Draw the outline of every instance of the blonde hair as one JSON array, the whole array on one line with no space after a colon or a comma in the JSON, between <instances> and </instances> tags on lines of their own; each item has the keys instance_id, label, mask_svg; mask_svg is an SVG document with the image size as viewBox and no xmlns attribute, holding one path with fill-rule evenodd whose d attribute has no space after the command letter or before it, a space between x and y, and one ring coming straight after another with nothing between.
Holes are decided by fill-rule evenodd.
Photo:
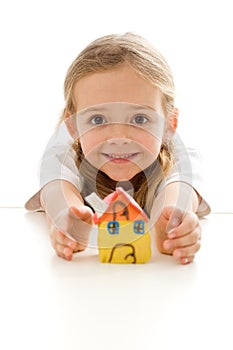
<instances>
[{"instance_id":1,"label":"blonde hair","mask_svg":"<svg viewBox=\"0 0 233 350\"><path fill-rule=\"evenodd\" d=\"M173 109L174 105L174 83L171 71L167 63L161 54L142 37L131 33L126 33L122 35L117 34L104 36L94 41L90 44L81 52L68 69L64 84L64 94L66 103L61 120L64 120L68 114L73 114L77 112L78 107L75 103L74 95L73 94L75 85L78 80L92 73L113 69L120 64L126 63L139 75L160 89L163 95L162 106L166 117ZM134 197L141 207L150 212L151 207L157 187L173 164L173 154L172 145L164 143L161 147L158 159L148 168L135 176L131 181L134 187ZM79 141L77 139L73 145L76 155L76 164L84 178L84 182L83 195L94 188L98 190L98 194L103 198L106 195L115 190L116 182L100 171L93 178L93 173L96 174L92 165L85 160Z\"/></svg>"}]
</instances>

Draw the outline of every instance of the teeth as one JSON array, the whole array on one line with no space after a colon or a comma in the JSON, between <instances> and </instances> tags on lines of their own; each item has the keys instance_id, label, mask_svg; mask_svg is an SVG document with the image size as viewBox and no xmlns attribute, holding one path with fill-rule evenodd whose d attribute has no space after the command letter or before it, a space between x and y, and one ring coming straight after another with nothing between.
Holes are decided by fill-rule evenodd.
<instances>
[{"instance_id":1,"label":"teeth","mask_svg":"<svg viewBox=\"0 0 233 350\"><path fill-rule=\"evenodd\" d=\"M130 158L133 154L134 153L128 154L116 154L112 153L114 154L109 154L107 155L111 158Z\"/></svg>"}]
</instances>

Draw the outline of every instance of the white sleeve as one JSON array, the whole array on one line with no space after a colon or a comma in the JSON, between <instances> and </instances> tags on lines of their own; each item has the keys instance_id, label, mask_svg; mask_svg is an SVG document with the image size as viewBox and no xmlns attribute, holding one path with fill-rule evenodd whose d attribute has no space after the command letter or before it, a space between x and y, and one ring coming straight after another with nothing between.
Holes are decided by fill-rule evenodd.
<instances>
[{"instance_id":1,"label":"white sleeve","mask_svg":"<svg viewBox=\"0 0 233 350\"><path fill-rule=\"evenodd\" d=\"M55 130L55 132L50 139L41 159L38 173L40 184L40 190L29 199L25 204L25 208L31 211L43 210L41 205L40 198L40 192L43 187L48 183L55 180L65 180L71 183L79 190L81 189L81 178L78 169L75 164L75 153L72 147L73 140L68 131L64 122Z\"/></svg>"},{"instance_id":2,"label":"white sleeve","mask_svg":"<svg viewBox=\"0 0 233 350\"><path fill-rule=\"evenodd\" d=\"M80 190L81 187L79 171L75 164L75 153L72 147L73 140L68 131L64 122L56 130L54 134L51 138L45 150L40 163L39 175L40 183L41 187L52 181L59 179L66 180L72 183L76 187Z\"/></svg>"},{"instance_id":3,"label":"white sleeve","mask_svg":"<svg viewBox=\"0 0 233 350\"><path fill-rule=\"evenodd\" d=\"M203 216L210 213L210 207L207 201L208 195L206 189L205 182L203 176L203 172L202 159L200 154L195 148L185 147L180 138L176 135L174 138L175 158L175 162L173 167L167 176L165 180L166 185L173 182L184 182L194 188L196 192L200 195L201 199L197 212L198 216Z\"/></svg>"}]
</instances>

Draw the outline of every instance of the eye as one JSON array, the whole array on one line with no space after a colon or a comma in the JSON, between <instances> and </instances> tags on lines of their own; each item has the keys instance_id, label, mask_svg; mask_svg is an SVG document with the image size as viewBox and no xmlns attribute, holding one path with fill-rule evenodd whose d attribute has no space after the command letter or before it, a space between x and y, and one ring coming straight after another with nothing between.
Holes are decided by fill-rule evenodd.
<instances>
[{"instance_id":1,"label":"eye","mask_svg":"<svg viewBox=\"0 0 233 350\"><path fill-rule=\"evenodd\" d=\"M134 116L132 121L133 123L138 125L142 125L148 122L149 118L148 120L148 117L142 114L139 114Z\"/></svg>"},{"instance_id":2,"label":"eye","mask_svg":"<svg viewBox=\"0 0 233 350\"><path fill-rule=\"evenodd\" d=\"M97 125L101 125L105 123L106 123L106 118L105 120L104 116L100 115L94 115L90 120L92 124Z\"/></svg>"}]
</instances>

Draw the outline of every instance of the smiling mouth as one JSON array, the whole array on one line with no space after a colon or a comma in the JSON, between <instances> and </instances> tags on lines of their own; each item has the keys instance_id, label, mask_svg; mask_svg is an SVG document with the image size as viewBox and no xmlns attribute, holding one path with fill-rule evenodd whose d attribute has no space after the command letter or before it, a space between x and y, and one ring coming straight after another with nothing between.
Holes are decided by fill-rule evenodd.
<instances>
[{"instance_id":1,"label":"smiling mouth","mask_svg":"<svg viewBox=\"0 0 233 350\"><path fill-rule=\"evenodd\" d=\"M126 162L134 159L139 153L140 152L137 152L133 153L102 153L103 156L109 160L115 162Z\"/></svg>"}]
</instances>

